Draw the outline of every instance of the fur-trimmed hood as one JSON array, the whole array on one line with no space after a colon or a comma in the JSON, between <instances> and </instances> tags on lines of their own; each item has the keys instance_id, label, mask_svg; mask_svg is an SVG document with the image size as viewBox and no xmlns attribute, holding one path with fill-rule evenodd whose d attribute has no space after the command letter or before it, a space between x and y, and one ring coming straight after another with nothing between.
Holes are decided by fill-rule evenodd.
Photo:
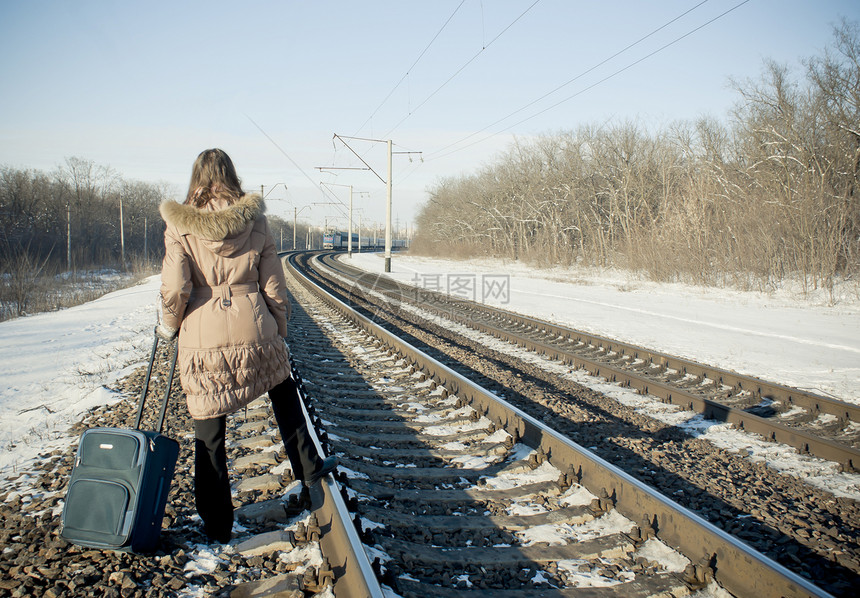
<instances>
[{"instance_id":1,"label":"fur-trimmed hood","mask_svg":"<svg viewBox=\"0 0 860 598\"><path fill-rule=\"evenodd\" d=\"M175 227L180 234L191 234L200 239L211 241L221 241L238 236L242 233L249 230L249 225L256 221L265 211L265 207L262 197L258 194L247 194L226 208L214 210L196 207L170 200L161 203L159 207L160 213L167 224Z\"/></svg>"}]
</instances>

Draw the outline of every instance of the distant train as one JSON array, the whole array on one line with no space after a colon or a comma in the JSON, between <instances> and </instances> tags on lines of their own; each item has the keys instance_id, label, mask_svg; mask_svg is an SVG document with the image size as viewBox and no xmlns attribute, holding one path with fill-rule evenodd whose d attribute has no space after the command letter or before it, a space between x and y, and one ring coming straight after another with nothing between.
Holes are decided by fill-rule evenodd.
<instances>
[{"instance_id":1,"label":"distant train","mask_svg":"<svg viewBox=\"0 0 860 598\"><path fill-rule=\"evenodd\" d=\"M380 238L362 236L359 248L359 235L356 233L352 233L352 251L371 251L384 250L385 246L385 238ZM323 240L323 249L337 249L348 250L349 234L344 232L332 232L324 235ZM407 241L403 239L392 239L392 249L402 249L407 247Z\"/></svg>"}]
</instances>

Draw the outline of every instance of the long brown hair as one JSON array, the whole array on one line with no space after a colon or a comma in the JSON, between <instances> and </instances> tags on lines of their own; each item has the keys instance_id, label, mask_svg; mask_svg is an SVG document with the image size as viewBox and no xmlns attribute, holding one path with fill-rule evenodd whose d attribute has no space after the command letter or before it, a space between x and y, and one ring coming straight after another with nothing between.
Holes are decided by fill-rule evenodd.
<instances>
[{"instance_id":1,"label":"long brown hair","mask_svg":"<svg viewBox=\"0 0 860 598\"><path fill-rule=\"evenodd\" d=\"M199 154L193 166L191 179L185 203L197 207L203 207L214 198L225 199L229 205L245 195L241 188L241 183L231 159L222 149L206 149Z\"/></svg>"}]
</instances>

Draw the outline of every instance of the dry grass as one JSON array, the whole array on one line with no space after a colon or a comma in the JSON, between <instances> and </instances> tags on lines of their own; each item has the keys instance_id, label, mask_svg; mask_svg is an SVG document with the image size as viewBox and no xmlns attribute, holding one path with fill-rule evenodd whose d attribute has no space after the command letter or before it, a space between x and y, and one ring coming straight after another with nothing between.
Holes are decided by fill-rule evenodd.
<instances>
[{"instance_id":1,"label":"dry grass","mask_svg":"<svg viewBox=\"0 0 860 598\"><path fill-rule=\"evenodd\" d=\"M72 272L60 272L44 263L36 263L26 252L5 261L2 265L2 277L0 281L0 322L18 317L68 308L94 300L110 292L135 285L143 279L158 272L154 264L134 261L123 271L108 268L80 270Z\"/></svg>"}]
</instances>

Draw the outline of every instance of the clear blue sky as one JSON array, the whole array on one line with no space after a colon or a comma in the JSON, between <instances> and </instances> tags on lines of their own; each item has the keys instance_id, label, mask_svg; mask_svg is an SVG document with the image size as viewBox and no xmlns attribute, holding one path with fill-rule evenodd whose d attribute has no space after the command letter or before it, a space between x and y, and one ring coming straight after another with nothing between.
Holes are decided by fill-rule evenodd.
<instances>
[{"instance_id":1,"label":"clear blue sky","mask_svg":"<svg viewBox=\"0 0 860 598\"><path fill-rule=\"evenodd\" d=\"M330 202L332 194L345 203L349 190L333 186L327 197L318 187L319 181L354 186L356 207L363 208L365 221L384 221L385 186L374 174L357 170L319 171L320 166L362 166L332 134L394 139L395 151L423 151L424 163L403 154L394 156L394 213L402 225L412 220L430 185L441 178L474 172L517 139L574 128L584 124L631 120L653 128L707 114L723 119L737 98L727 79L758 78L768 57L801 71L800 59L821 54L841 16L860 21L859 0L751 0L653 56L637 61L740 4L739 0L675 0L653 1L493 0L221 2L0 0L0 165L52 171L72 155L110 166L125 178L168 183L177 195L184 194L193 160L206 147L221 147L232 155L247 190L271 189L269 212L291 218L294 206L307 206L300 217L315 224L347 224ZM496 123L598 64L690 9L689 13L633 47L509 119ZM352 145L383 178L387 177L384 144L356 142Z\"/></svg>"}]
</instances>

